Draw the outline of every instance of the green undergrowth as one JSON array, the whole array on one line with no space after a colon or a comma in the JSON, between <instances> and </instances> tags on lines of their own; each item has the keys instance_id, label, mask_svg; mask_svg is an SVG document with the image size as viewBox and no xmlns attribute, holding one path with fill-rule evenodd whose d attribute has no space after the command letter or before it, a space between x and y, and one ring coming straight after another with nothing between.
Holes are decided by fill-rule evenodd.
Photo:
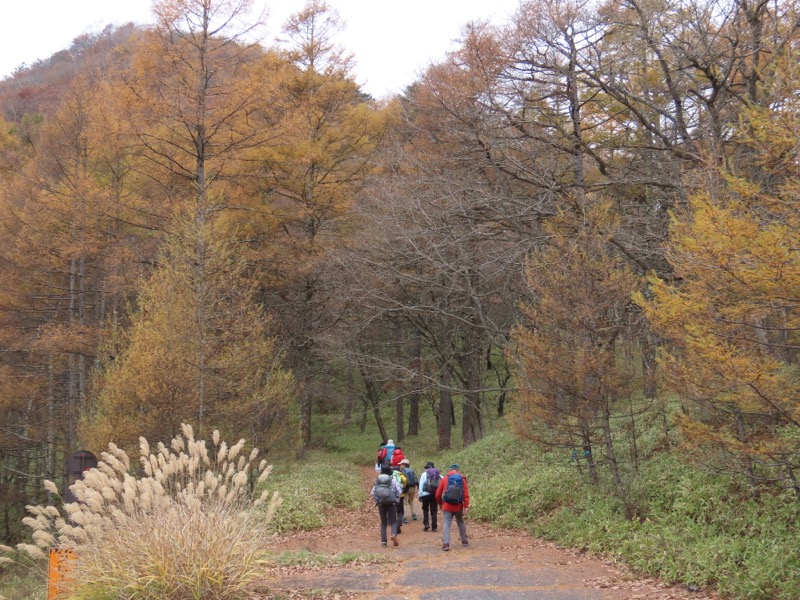
<instances>
[{"instance_id":1,"label":"green undergrowth","mask_svg":"<svg viewBox=\"0 0 800 600\"><path fill-rule=\"evenodd\" d=\"M279 532L316 529L324 525L325 507L331 507L357 509L363 501L364 495L361 485L361 477L359 469L351 464L346 464L338 460L334 462L329 460L330 454L321 452L312 452L305 462L282 462L273 465L274 469L266 481L267 489L278 491L283 500L276 512L269 526L272 531Z\"/></svg>"},{"instance_id":2,"label":"green undergrowth","mask_svg":"<svg viewBox=\"0 0 800 600\"><path fill-rule=\"evenodd\" d=\"M0 598L34 600L44 600L47 598L46 579L43 566L37 569L9 567L0 569Z\"/></svg>"},{"instance_id":3,"label":"green undergrowth","mask_svg":"<svg viewBox=\"0 0 800 600\"><path fill-rule=\"evenodd\" d=\"M505 434L491 436L455 455L470 483L472 517L510 527L517 527L567 546L616 557L637 570L670 581L709 587L732 599L785 600L800 598L800 547L797 543L800 503L789 493L764 494L756 501L733 480L686 465L675 456L665 452L641 463L638 475L627 474L622 491L615 489L607 480L593 487L562 452L542 452Z\"/></svg>"},{"instance_id":4,"label":"green undergrowth","mask_svg":"<svg viewBox=\"0 0 800 600\"><path fill-rule=\"evenodd\" d=\"M600 464L601 483L592 486L584 465L581 473L566 449L545 450L515 438L499 422L494 432L467 448L438 453L434 427L423 423L423 435L406 438L402 445L412 465L420 472L425 462L432 459L442 469L457 462L470 482L471 517L504 526L520 528L563 545L614 557L638 571L674 583L703 586L733 600L787 600L800 598L800 546L797 542L800 507L793 494L772 491L763 493L756 501L737 480L690 465L673 450L664 450L662 432L656 427L638 431L636 469L626 444L618 443L623 483L619 489L607 478L607 468ZM380 441L376 431L336 426L333 422L321 424L327 444L319 450L342 470L348 465L370 465Z\"/></svg>"}]
</instances>

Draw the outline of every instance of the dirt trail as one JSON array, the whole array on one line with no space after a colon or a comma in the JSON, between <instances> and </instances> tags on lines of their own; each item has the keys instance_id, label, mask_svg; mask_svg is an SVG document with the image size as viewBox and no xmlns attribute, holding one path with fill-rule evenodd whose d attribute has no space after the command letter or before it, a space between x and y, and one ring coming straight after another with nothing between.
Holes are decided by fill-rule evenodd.
<instances>
[{"instance_id":1,"label":"dirt trail","mask_svg":"<svg viewBox=\"0 0 800 600\"><path fill-rule=\"evenodd\" d=\"M420 504L415 502L419 520L413 521L408 513L409 524L403 524L399 547L380 547L379 517L370 499L366 498L359 511L337 511L329 515L327 526L320 530L291 535L277 541L276 550L305 550L317 553L366 552L386 555L389 560L382 564L367 564L315 569L294 567L273 570L269 588L283 590L275 598L296 598L386 600L553 600L715 600L715 596L687 590L685 586L666 586L653 579L635 577L623 567L585 553L559 548L553 544L536 539L521 531L501 529L467 519L470 546L461 546L455 524L451 532L451 552L441 551L441 512L439 533L423 531ZM376 473L370 468L363 468L363 485L366 491L371 488Z\"/></svg>"}]
</instances>

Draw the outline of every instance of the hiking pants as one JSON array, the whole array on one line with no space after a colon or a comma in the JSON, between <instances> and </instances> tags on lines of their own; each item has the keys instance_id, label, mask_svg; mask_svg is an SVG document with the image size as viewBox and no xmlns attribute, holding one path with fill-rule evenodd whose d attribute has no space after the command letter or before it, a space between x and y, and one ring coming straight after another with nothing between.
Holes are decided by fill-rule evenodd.
<instances>
[{"instance_id":1,"label":"hiking pants","mask_svg":"<svg viewBox=\"0 0 800 600\"><path fill-rule=\"evenodd\" d=\"M397 526L399 530L403 524L404 514L404 508L405 500L402 496L399 501L396 506L397 506Z\"/></svg>"},{"instance_id":2,"label":"hiking pants","mask_svg":"<svg viewBox=\"0 0 800 600\"><path fill-rule=\"evenodd\" d=\"M417 488L413 486L409 487L405 497L406 498L406 502L412 516L412 517L416 517L417 513L413 505L413 502L417 494Z\"/></svg>"},{"instance_id":3,"label":"hiking pants","mask_svg":"<svg viewBox=\"0 0 800 600\"><path fill-rule=\"evenodd\" d=\"M430 526L433 530L437 530L438 524L438 506L435 495L430 493L420 498L423 516L423 523L424 527Z\"/></svg>"},{"instance_id":4,"label":"hiking pants","mask_svg":"<svg viewBox=\"0 0 800 600\"><path fill-rule=\"evenodd\" d=\"M462 543L468 541L465 522L463 516L463 512L457 512L443 511L443 525L442 540L443 544L450 544L450 528L454 517L456 521Z\"/></svg>"},{"instance_id":5,"label":"hiking pants","mask_svg":"<svg viewBox=\"0 0 800 600\"><path fill-rule=\"evenodd\" d=\"M393 536L397 535L397 531L398 525L397 521L396 504L390 505L378 505L381 525L381 542L386 543L387 541L387 536L386 529L388 523L391 527L391 535Z\"/></svg>"}]
</instances>

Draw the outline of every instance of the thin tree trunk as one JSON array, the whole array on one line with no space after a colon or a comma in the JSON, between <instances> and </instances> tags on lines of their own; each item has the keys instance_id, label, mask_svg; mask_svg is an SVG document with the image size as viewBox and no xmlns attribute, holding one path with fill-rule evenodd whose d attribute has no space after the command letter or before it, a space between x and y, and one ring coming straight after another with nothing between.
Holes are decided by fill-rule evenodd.
<instances>
[{"instance_id":1,"label":"thin tree trunk","mask_svg":"<svg viewBox=\"0 0 800 600\"><path fill-rule=\"evenodd\" d=\"M404 439L404 399L402 395L396 398L395 403L396 429L396 435L395 440L401 443Z\"/></svg>"},{"instance_id":2,"label":"thin tree trunk","mask_svg":"<svg viewBox=\"0 0 800 600\"><path fill-rule=\"evenodd\" d=\"M747 438L745 421L741 411L738 409L734 409L738 440L745 445L749 445ZM753 463L752 459L749 455L745 455L745 469L750 488L754 495L757 495L757 483L753 467Z\"/></svg>"},{"instance_id":3,"label":"thin tree trunk","mask_svg":"<svg viewBox=\"0 0 800 600\"><path fill-rule=\"evenodd\" d=\"M601 402L601 412L605 447L614 483L620 489L622 485L618 465L613 444L613 440L611 426L610 412L607 398Z\"/></svg>"},{"instance_id":4,"label":"thin tree trunk","mask_svg":"<svg viewBox=\"0 0 800 600\"><path fill-rule=\"evenodd\" d=\"M352 420L352 414L354 403L354 379L352 369L347 369L347 391L343 418L342 423L343 426L347 426L351 424Z\"/></svg>"},{"instance_id":5,"label":"thin tree trunk","mask_svg":"<svg viewBox=\"0 0 800 600\"><path fill-rule=\"evenodd\" d=\"M464 337L465 348L466 352L459 357L466 382L466 389L463 400L462 423L462 443L465 447L481 439L484 435L481 397L482 377L481 379L482 354L478 346L474 329L470 329Z\"/></svg>"},{"instance_id":6,"label":"thin tree trunk","mask_svg":"<svg viewBox=\"0 0 800 600\"><path fill-rule=\"evenodd\" d=\"M657 398L657 386L656 344L651 335L645 335L642 345L643 390L645 398Z\"/></svg>"},{"instance_id":7,"label":"thin tree trunk","mask_svg":"<svg viewBox=\"0 0 800 600\"><path fill-rule=\"evenodd\" d=\"M580 427L583 444L583 450L588 466L590 474L591 482L594 486L599 484L599 478L592 448L589 424L582 418Z\"/></svg>"},{"instance_id":8,"label":"thin tree trunk","mask_svg":"<svg viewBox=\"0 0 800 600\"><path fill-rule=\"evenodd\" d=\"M413 346L413 354L412 367L414 370L414 376L412 380L413 389L410 395L409 409L408 436L418 435L420 430L420 415L419 411L422 381L422 367L421 350L422 342L420 337L416 335Z\"/></svg>"},{"instance_id":9,"label":"thin tree trunk","mask_svg":"<svg viewBox=\"0 0 800 600\"><path fill-rule=\"evenodd\" d=\"M438 415L438 432L439 450L446 450L451 448L451 432L454 421L453 414L453 407L451 387L451 378L448 365L444 365L440 372L440 399Z\"/></svg>"},{"instance_id":10,"label":"thin tree trunk","mask_svg":"<svg viewBox=\"0 0 800 600\"><path fill-rule=\"evenodd\" d=\"M362 398L362 408L359 427L361 434L365 433L366 429L367 422L367 418L369 411L369 403L365 395Z\"/></svg>"},{"instance_id":11,"label":"thin tree trunk","mask_svg":"<svg viewBox=\"0 0 800 600\"><path fill-rule=\"evenodd\" d=\"M311 423L313 404L311 392L308 384L308 380L306 380L300 391L300 414L299 431L300 443L297 454L297 458L304 459L311 442Z\"/></svg>"},{"instance_id":12,"label":"thin tree trunk","mask_svg":"<svg viewBox=\"0 0 800 600\"><path fill-rule=\"evenodd\" d=\"M363 369L361 372L363 381L365 386L366 396L372 408L380 434L382 440L388 440L390 436L388 436L380 411L380 399L373 381L371 379Z\"/></svg>"}]
</instances>

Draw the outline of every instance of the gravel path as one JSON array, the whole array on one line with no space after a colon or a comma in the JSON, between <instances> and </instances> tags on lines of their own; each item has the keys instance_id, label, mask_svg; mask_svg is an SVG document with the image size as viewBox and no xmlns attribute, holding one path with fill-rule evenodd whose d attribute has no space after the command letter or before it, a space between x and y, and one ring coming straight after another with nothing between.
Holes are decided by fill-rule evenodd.
<instances>
[{"instance_id":1,"label":"gravel path","mask_svg":"<svg viewBox=\"0 0 800 600\"><path fill-rule=\"evenodd\" d=\"M357 511L336 511L327 516L330 524L321 530L293 534L277 540L275 550L305 550L316 553L361 552L386 555L387 562L323 568L293 567L274 569L267 584L271 590L281 590L259 598L299 598L321 600L355 599L373 600L716 600L717 596L687 590L686 586L667 586L653 579L637 577L620 565L585 553L561 548L520 531L496 528L482 523L467 521L470 545L462 548L455 525L451 535L451 552L441 551L441 533L424 532L420 512L418 521L409 520L399 536L400 546L381 548L377 512L367 497L363 507ZM365 467L363 477L365 490L371 488L375 472Z\"/></svg>"}]
</instances>

